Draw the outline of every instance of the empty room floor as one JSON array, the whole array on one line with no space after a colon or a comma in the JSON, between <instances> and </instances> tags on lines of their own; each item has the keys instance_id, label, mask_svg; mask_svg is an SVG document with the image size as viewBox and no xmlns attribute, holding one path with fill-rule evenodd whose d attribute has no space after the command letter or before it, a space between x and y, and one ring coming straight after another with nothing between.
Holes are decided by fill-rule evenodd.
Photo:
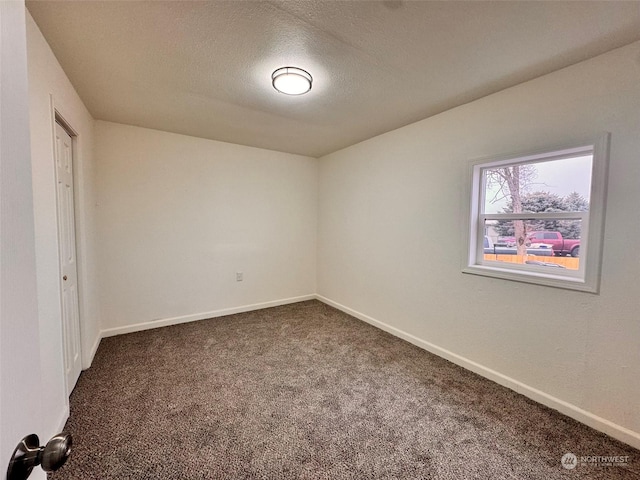
<instances>
[{"instance_id":1,"label":"empty room floor","mask_svg":"<svg viewBox=\"0 0 640 480\"><path fill-rule=\"evenodd\" d=\"M550 409L322 303L316 300L103 339L91 368L82 374L71 397L71 415L65 429L74 436L74 450L67 464L51 479L356 479L514 479L621 478L640 479L640 452ZM579 462L581 456L627 456L625 464L611 465ZM578 466L570 470L561 466L561 458L570 451L578 457Z\"/></svg>"}]
</instances>

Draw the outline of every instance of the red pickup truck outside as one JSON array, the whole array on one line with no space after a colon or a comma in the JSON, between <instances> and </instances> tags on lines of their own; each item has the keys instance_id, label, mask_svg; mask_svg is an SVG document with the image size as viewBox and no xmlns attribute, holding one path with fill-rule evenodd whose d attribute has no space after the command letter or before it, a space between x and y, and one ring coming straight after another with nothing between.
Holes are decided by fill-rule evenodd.
<instances>
[{"instance_id":1,"label":"red pickup truck outside","mask_svg":"<svg viewBox=\"0 0 640 480\"><path fill-rule=\"evenodd\" d=\"M556 256L561 256L565 255L575 257L579 257L580 243L580 239L564 239L560 232L546 231L541 231L537 232L533 232L527 236L530 243L543 243L552 245L552 248Z\"/></svg>"}]
</instances>

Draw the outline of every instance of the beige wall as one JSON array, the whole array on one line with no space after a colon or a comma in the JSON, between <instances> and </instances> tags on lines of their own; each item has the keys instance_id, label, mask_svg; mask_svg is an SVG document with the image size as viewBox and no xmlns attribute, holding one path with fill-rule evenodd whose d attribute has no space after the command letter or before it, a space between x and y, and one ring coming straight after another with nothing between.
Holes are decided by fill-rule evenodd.
<instances>
[{"instance_id":1,"label":"beige wall","mask_svg":"<svg viewBox=\"0 0 640 480\"><path fill-rule=\"evenodd\" d=\"M442 355L640 447L640 410L636 407L640 396L640 322L638 316L640 285L637 281L640 264L640 187L640 42L504 91L353 146L320 159L319 178L318 295L357 315ZM610 176L601 289L598 295L462 274L461 267L465 252L464 239L467 167L471 159L569 144L595 137L603 131L611 132Z\"/></svg>"},{"instance_id":2,"label":"beige wall","mask_svg":"<svg viewBox=\"0 0 640 480\"><path fill-rule=\"evenodd\" d=\"M96 148L99 201L97 220L99 224L102 325L108 335L164 324L209 317L233 309L290 301L315 293L315 266L317 203L317 161L311 158L99 121L96 125ZM244 272L244 281L236 282L236 272Z\"/></svg>"},{"instance_id":3,"label":"beige wall","mask_svg":"<svg viewBox=\"0 0 640 480\"><path fill-rule=\"evenodd\" d=\"M52 435L63 425L68 413L62 358L62 330L56 206L56 185L54 165L52 100L55 108L78 134L74 160L75 199L78 255L82 353L84 369L89 366L99 340L100 320L97 299L97 277L95 244L95 201L93 175L93 120L60 66L34 21L27 11L27 57L28 61L31 143L38 288L38 305L40 322L41 354L43 374L43 403L46 407L46 418L51 424Z\"/></svg>"}]
</instances>

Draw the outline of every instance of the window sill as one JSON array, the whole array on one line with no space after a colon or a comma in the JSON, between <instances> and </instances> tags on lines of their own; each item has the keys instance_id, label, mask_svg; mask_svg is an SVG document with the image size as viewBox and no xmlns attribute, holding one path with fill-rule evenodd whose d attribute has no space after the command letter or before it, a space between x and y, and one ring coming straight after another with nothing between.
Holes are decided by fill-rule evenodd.
<instances>
[{"instance_id":1,"label":"window sill","mask_svg":"<svg viewBox=\"0 0 640 480\"><path fill-rule=\"evenodd\" d=\"M536 271L528 270L516 271L512 268L503 268L495 266L483 265L469 265L461 270L464 273L484 276L539 285L571 290L580 291L591 293L598 293L597 285L592 285L579 278L573 278L562 275L557 275Z\"/></svg>"}]
</instances>

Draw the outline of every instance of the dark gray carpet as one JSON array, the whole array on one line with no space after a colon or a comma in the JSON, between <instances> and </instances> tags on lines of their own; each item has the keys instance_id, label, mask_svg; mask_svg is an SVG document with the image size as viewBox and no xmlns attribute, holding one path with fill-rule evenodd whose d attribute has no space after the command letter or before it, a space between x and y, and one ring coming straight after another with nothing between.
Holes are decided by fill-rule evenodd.
<instances>
[{"instance_id":1,"label":"dark gray carpet","mask_svg":"<svg viewBox=\"0 0 640 480\"><path fill-rule=\"evenodd\" d=\"M312 301L104 339L90 369L83 373L71 398L71 415L66 428L74 437L74 451L67 465L50 478L57 479L430 479L503 479L640 478L640 452L500 386L321 303ZM624 467L583 464L572 470L563 469L559 461L567 451L578 455L628 455L629 461Z\"/></svg>"}]
</instances>

